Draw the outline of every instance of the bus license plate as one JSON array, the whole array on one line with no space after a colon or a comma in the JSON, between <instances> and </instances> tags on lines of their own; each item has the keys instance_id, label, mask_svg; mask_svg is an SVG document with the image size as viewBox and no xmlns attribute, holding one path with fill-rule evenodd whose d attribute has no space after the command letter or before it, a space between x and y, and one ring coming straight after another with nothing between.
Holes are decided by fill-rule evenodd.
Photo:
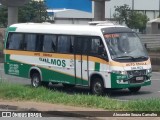
<instances>
[{"instance_id":1,"label":"bus license plate","mask_svg":"<svg viewBox=\"0 0 160 120\"><path fill-rule=\"evenodd\" d=\"M136 81L143 80L145 79L142 77L136 77L136 80L138 80Z\"/></svg>"}]
</instances>

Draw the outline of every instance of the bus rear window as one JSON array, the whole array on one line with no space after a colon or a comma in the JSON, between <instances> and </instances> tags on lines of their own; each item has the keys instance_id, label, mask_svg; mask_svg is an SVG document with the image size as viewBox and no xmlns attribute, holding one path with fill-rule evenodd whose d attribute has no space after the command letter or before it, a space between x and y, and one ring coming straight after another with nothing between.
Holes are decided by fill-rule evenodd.
<instances>
[{"instance_id":1,"label":"bus rear window","mask_svg":"<svg viewBox=\"0 0 160 120\"><path fill-rule=\"evenodd\" d=\"M6 48L9 49L18 50L22 49L23 45L22 47L23 41L23 34L15 33L10 33L9 36L7 43L7 44Z\"/></svg>"}]
</instances>

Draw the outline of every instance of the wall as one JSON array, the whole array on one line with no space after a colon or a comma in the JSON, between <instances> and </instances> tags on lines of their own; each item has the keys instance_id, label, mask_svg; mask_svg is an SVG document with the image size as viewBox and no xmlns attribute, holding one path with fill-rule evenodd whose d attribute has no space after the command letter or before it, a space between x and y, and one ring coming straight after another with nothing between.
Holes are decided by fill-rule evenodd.
<instances>
[{"instance_id":1,"label":"wall","mask_svg":"<svg viewBox=\"0 0 160 120\"><path fill-rule=\"evenodd\" d=\"M148 49L152 50L156 49L160 49L160 34L139 34L139 35L141 39L143 44L146 43L148 48Z\"/></svg>"},{"instance_id":2,"label":"wall","mask_svg":"<svg viewBox=\"0 0 160 120\"><path fill-rule=\"evenodd\" d=\"M87 19L73 18L74 19L70 18L72 19L68 18L55 18L54 21L55 24L89 24L87 23L93 20L89 18L88 19L86 18Z\"/></svg>"},{"instance_id":3,"label":"wall","mask_svg":"<svg viewBox=\"0 0 160 120\"><path fill-rule=\"evenodd\" d=\"M150 20L157 18L157 17L159 13L159 0L134 0L134 10L139 11L143 11L148 10L145 12L147 16L148 16ZM129 5L130 8L132 8L132 0L111 0L110 2L106 2L106 18L113 18L113 14L115 13L115 9L114 6L121 6L125 4Z\"/></svg>"}]
</instances>

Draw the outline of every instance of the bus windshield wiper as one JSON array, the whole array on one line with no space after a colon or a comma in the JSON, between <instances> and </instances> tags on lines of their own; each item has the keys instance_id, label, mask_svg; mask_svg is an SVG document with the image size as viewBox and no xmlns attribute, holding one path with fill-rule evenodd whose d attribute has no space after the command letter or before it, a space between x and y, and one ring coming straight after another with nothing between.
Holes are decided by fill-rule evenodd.
<instances>
[{"instance_id":1,"label":"bus windshield wiper","mask_svg":"<svg viewBox=\"0 0 160 120\"><path fill-rule=\"evenodd\" d=\"M135 57L135 59L145 59L149 57L147 56L137 56L139 57Z\"/></svg>"},{"instance_id":2,"label":"bus windshield wiper","mask_svg":"<svg viewBox=\"0 0 160 120\"><path fill-rule=\"evenodd\" d=\"M118 56L120 57L115 57L115 59L134 59L132 60L136 59L132 56Z\"/></svg>"}]
</instances>

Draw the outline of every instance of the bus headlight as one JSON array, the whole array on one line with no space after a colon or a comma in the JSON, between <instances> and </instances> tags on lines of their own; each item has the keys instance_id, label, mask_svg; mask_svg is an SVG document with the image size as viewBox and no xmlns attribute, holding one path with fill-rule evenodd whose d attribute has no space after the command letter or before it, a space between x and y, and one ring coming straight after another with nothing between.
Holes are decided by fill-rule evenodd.
<instances>
[{"instance_id":1,"label":"bus headlight","mask_svg":"<svg viewBox=\"0 0 160 120\"><path fill-rule=\"evenodd\" d=\"M127 75L127 72L125 71L112 71L112 73L120 74L125 75Z\"/></svg>"},{"instance_id":2,"label":"bus headlight","mask_svg":"<svg viewBox=\"0 0 160 120\"><path fill-rule=\"evenodd\" d=\"M152 72L152 68L148 69L147 70L147 74L150 74Z\"/></svg>"}]
</instances>

